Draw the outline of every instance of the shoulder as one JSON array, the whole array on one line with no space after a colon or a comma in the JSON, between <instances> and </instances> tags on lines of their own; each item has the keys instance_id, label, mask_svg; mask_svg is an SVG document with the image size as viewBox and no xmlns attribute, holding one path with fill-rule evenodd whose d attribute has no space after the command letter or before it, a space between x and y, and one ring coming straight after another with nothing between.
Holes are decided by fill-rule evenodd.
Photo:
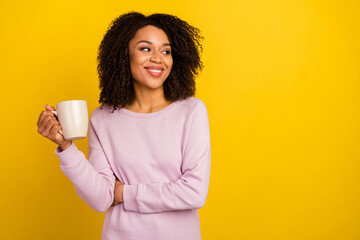
<instances>
[{"instance_id":1,"label":"shoulder","mask_svg":"<svg viewBox=\"0 0 360 240\"><path fill-rule=\"evenodd\" d=\"M90 123L97 129L99 128L101 124L104 120L105 119L111 114L112 114L113 107L108 105L103 105L105 106L100 106L95 109L91 114L90 119Z\"/></svg>"},{"instance_id":2,"label":"shoulder","mask_svg":"<svg viewBox=\"0 0 360 240\"><path fill-rule=\"evenodd\" d=\"M182 108L192 113L195 113L199 111L205 111L206 113L206 108L205 103L201 100L195 97L189 97L183 100L179 100L178 102L178 105Z\"/></svg>"}]
</instances>

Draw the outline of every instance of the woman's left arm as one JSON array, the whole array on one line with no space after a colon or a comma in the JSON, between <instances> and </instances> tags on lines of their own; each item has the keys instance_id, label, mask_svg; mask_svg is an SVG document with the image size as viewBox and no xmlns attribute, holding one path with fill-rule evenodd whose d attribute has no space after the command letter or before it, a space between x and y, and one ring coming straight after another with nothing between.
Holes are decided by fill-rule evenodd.
<instances>
[{"instance_id":1,"label":"woman's left arm","mask_svg":"<svg viewBox=\"0 0 360 240\"><path fill-rule=\"evenodd\" d=\"M201 100L196 106L187 143L185 147L183 156L182 175L178 180L168 182L149 184L123 185L122 191L125 210L143 213L151 213L176 210L197 209L203 207L205 203L208 191L210 174L210 169L211 153L210 142L209 123L207 111L204 103Z\"/></svg>"}]
</instances>

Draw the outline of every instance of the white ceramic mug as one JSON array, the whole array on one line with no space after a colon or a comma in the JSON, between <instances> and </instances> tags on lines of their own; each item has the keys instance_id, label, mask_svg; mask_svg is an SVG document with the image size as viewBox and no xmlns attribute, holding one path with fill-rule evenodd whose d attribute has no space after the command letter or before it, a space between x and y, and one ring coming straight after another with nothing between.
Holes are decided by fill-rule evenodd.
<instances>
[{"instance_id":1,"label":"white ceramic mug","mask_svg":"<svg viewBox=\"0 0 360 240\"><path fill-rule=\"evenodd\" d=\"M56 104L56 111L52 111L57 117L60 123L62 130L59 131L64 137L65 139L69 140L73 140L85 138L87 134L88 124L88 117L87 102L83 100L71 100L69 101L64 101Z\"/></svg>"}]
</instances>

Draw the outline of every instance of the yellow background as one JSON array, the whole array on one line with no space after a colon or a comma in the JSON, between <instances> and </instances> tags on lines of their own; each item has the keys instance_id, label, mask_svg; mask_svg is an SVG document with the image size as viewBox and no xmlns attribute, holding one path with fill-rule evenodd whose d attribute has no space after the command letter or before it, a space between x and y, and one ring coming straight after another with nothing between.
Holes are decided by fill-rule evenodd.
<instances>
[{"instance_id":1,"label":"yellow background","mask_svg":"<svg viewBox=\"0 0 360 240\"><path fill-rule=\"evenodd\" d=\"M72 99L87 99L90 113L98 106L99 89L96 68L97 48L110 22L120 14L133 10L146 13L163 12L174 14L200 28L205 37L203 59L205 68L199 77L197 96L206 103L210 119L212 146L212 167L210 188L206 205L200 212L203 239L290 240L360 240L360 124L360 27L360 2L353 0L293 0L246 0L104 1L28 1L0 1L0 79L1 83L0 106L1 159L0 176L0 239L100 239L104 214L95 212L77 196L72 185L59 168L59 161L54 153L55 145L38 134L36 124L38 116L46 103L53 105L60 101ZM87 139L76 141L79 148L87 153Z\"/></svg>"}]
</instances>

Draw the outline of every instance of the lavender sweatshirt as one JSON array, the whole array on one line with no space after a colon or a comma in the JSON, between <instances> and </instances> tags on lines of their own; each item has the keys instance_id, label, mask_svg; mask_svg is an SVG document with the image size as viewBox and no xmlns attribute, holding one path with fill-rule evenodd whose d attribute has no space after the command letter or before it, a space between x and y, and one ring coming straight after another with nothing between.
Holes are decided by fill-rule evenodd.
<instances>
[{"instance_id":1,"label":"lavender sweatshirt","mask_svg":"<svg viewBox=\"0 0 360 240\"><path fill-rule=\"evenodd\" d=\"M103 212L107 210L103 227L102 240L194 240L201 239L199 218L197 209L204 206L208 190L210 171L210 145L209 122L206 108L203 102L194 96L185 100L177 101L162 110L151 113L136 113L123 108L112 113L112 107L108 106L95 109L91 116L90 121L88 140L89 146L89 162L85 157L83 153L77 149L74 143L67 149L61 152L59 148L55 151L60 160L60 168L72 182L79 196L96 211ZM124 184L123 194L124 202L113 207L115 176Z\"/></svg>"}]
</instances>

